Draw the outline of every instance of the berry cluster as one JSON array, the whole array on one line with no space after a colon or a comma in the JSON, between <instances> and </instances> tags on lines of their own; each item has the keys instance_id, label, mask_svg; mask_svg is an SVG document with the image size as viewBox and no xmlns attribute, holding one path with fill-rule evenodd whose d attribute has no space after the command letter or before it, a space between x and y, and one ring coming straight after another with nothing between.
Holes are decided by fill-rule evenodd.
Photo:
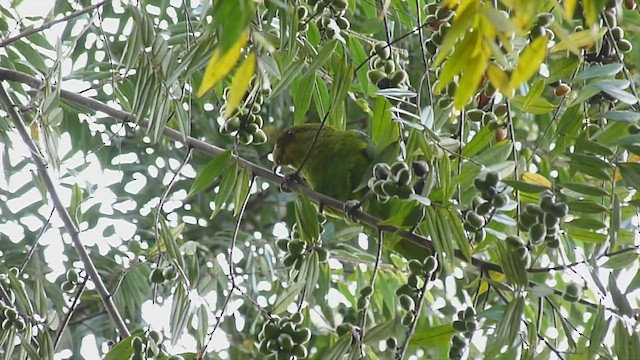
<instances>
[{"instance_id":1,"label":"berry cluster","mask_svg":"<svg viewBox=\"0 0 640 360\"><path fill-rule=\"evenodd\" d=\"M416 302L419 298L421 294L421 290L425 282L429 281L432 275L437 268L438 264L436 258L432 256L428 256L422 262L415 259L410 260L407 265L410 274L407 278L407 283L398 288L396 291L401 307L406 311L401 320L401 323L405 326L410 326L414 321L416 317L419 313L419 309L416 308Z\"/></svg>"},{"instance_id":2,"label":"berry cluster","mask_svg":"<svg viewBox=\"0 0 640 360\"><path fill-rule=\"evenodd\" d=\"M348 5L348 0L309 0L308 3L314 7L313 13L319 15L316 19L315 23L324 39L333 39L342 37L341 32L350 28L350 23L345 16Z\"/></svg>"},{"instance_id":3,"label":"berry cluster","mask_svg":"<svg viewBox=\"0 0 640 360\"><path fill-rule=\"evenodd\" d=\"M504 185L500 183L500 174L496 172L487 172L485 179L477 178L474 181L474 187L481 193L473 198L472 203L472 208L465 213L464 220L464 227L469 233L473 234L473 242L478 243L486 237L485 227L489 218L493 216L497 210L501 209L507 206L510 201L509 196L505 190Z\"/></svg>"},{"instance_id":4,"label":"berry cluster","mask_svg":"<svg viewBox=\"0 0 640 360\"><path fill-rule=\"evenodd\" d=\"M530 39L532 40L540 36L547 36L551 40L555 39L555 35L549 27L553 24L555 20L553 15L549 13L542 13L537 15L536 21L530 31Z\"/></svg>"},{"instance_id":5,"label":"berry cluster","mask_svg":"<svg viewBox=\"0 0 640 360\"><path fill-rule=\"evenodd\" d=\"M462 337L459 333L452 337L452 343L449 352L449 359L460 359L467 345L467 339L470 339L478 326L475 310L473 307L467 307L466 309L457 311L457 319L453 321L453 329L459 332L462 332Z\"/></svg>"},{"instance_id":6,"label":"berry cluster","mask_svg":"<svg viewBox=\"0 0 640 360\"><path fill-rule=\"evenodd\" d=\"M2 331L7 331L12 328L19 332L24 330L26 327L26 322L18 313L14 308L8 306L0 301L0 322Z\"/></svg>"},{"instance_id":7,"label":"berry cluster","mask_svg":"<svg viewBox=\"0 0 640 360\"><path fill-rule=\"evenodd\" d=\"M427 164L423 161L416 162L413 166L413 171L418 178L412 186L412 173L407 164L402 161L397 161L390 166L384 163L379 163L374 166L373 171L373 177L369 179L368 186L376 196L378 201L385 204L391 198L396 197L403 200L409 199L413 193L421 193L424 186L424 179L428 173L429 169Z\"/></svg>"},{"instance_id":8,"label":"berry cluster","mask_svg":"<svg viewBox=\"0 0 640 360\"><path fill-rule=\"evenodd\" d=\"M395 88L408 89L408 73L399 66L399 58L395 55L395 59L388 44L384 42L379 42L375 44L371 54L372 56L369 63L370 69L367 73L369 81L374 84L380 89Z\"/></svg>"},{"instance_id":9,"label":"berry cluster","mask_svg":"<svg viewBox=\"0 0 640 360\"><path fill-rule=\"evenodd\" d=\"M532 259L529 249L521 238L517 236L508 236L505 240L506 244L518 255L523 262L526 268L530 267Z\"/></svg>"},{"instance_id":10,"label":"berry cluster","mask_svg":"<svg viewBox=\"0 0 640 360\"><path fill-rule=\"evenodd\" d=\"M298 312L293 314L289 317L284 317L278 320L271 319L263 325L262 329L258 336L259 344L259 351L264 355L273 355L277 359L289 359L294 356L300 359L308 357L308 350L305 344L311 339L311 332L308 327L300 326L304 319L302 314Z\"/></svg>"},{"instance_id":11,"label":"berry cluster","mask_svg":"<svg viewBox=\"0 0 640 360\"><path fill-rule=\"evenodd\" d=\"M154 284L161 284L167 281L172 281L177 279L178 275L177 271L173 265L169 265L164 267L157 267L153 269L149 275L149 281Z\"/></svg>"},{"instance_id":12,"label":"berry cluster","mask_svg":"<svg viewBox=\"0 0 640 360\"><path fill-rule=\"evenodd\" d=\"M562 296L564 300L571 302L577 302L580 300L581 296L582 289L577 284L573 283L569 283L565 289Z\"/></svg>"},{"instance_id":13,"label":"berry cluster","mask_svg":"<svg viewBox=\"0 0 640 360\"><path fill-rule=\"evenodd\" d=\"M538 246L544 242L548 247L554 249L558 248L560 244L558 236L560 220L567 215L569 208L566 203L557 201L552 195L546 194L542 196L539 204L526 204L520 216L520 220L519 225L521 230L528 231L531 245Z\"/></svg>"},{"instance_id":14,"label":"berry cluster","mask_svg":"<svg viewBox=\"0 0 640 360\"><path fill-rule=\"evenodd\" d=\"M291 232L291 239L285 238L276 240L276 245L280 250L286 253L283 262L284 266L291 267L296 270L300 270L304 260L310 253L314 251L317 253L320 263L328 261L329 251L317 242L313 245L300 238L299 232L297 230L297 224L295 224ZM320 228L320 235L324 230L323 226L326 222L326 217L322 214L318 214L318 220Z\"/></svg>"},{"instance_id":15,"label":"berry cluster","mask_svg":"<svg viewBox=\"0 0 640 360\"><path fill-rule=\"evenodd\" d=\"M436 54L438 46L441 45L447 30L451 27L449 21L453 16L454 12L446 7L441 7L436 3L430 3L425 6L424 10L427 15L425 21L434 31L429 38L424 41L424 48L426 53L429 57L433 57Z\"/></svg>"},{"instance_id":16,"label":"berry cluster","mask_svg":"<svg viewBox=\"0 0 640 360\"><path fill-rule=\"evenodd\" d=\"M253 144L258 145L265 143L268 139L262 128L264 124L264 120L260 114L265 97L271 93L271 88L262 88L255 96L253 100L244 102L244 106L235 111L233 115L227 120L221 117L217 120L221 125L219 129L222 134L227 134L237 136L239 141L245 145ZM223 100L227 100L229 88L226 88L223 94ZM224 113L226 108L226 103L220 107L220 114ZM251 82L250 88L255 88L255 77Z\"/></svg>"},{"instance_id":17,"label":"berry cluster","mask_svg":"<svg viewBox=\"0 0 640 360\"><path fill-rule=\"evenodd\" d=\"M80 283L81 282L79 278L78 272L76 271L77 270L72 268L68 270L67 271L65 275L66 279L61 285L61 289L66 292L73 292Z\"/></svg>"},{"instance_id":18,"label":"berry cluster","mask_svg":"<svg viewBox=\"0 0 640 360\"><path fill-rule=\"evenodd\" d=\"M149 331L147 335L142 337L138 336L134 336L131 340L131 346L133 353L129 359L132 360L141 360L151 358L155 358L161 354L162 340L163 340L160 333L156 331ZM177 360L183 358L174 354L172 358Z\"/></svg>"}]
</instances>

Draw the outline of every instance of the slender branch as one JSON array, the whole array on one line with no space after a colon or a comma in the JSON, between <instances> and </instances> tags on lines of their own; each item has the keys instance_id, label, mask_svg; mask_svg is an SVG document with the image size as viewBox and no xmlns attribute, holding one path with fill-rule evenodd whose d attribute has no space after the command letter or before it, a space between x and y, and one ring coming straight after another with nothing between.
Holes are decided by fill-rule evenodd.
<instances>
[{"instance_id":1,"label":"slender branch","mask_svg":"<svg viewBox=\"0 0 640 360\"><path fill-rule=\"evenodd\" d=\"M417 324L419 320L422 309L425 302L427 288L430 279L430 275L424 277L424 281L416 307L416 311L414 319L409 328L407 332L402 346L396 354L396 359L403 359L405 354L408 349L411 338L414 336Z\"/></svg>"},{"instance_id":2,"label":"slender branch","mask_svg":"<svg viewBox=\"0 0 640 360\"><path fill-rule=\"evenodd\" d=\"M425 237L406 230L400 230L395 226L383 225L381 220L359 210L354 210L351 217L363 224L401 237L435 253L433 243ZM129 113L111 107L99 101L65 90L60 90L61 98L86 107L95 111L102 112L122 122L136 123L136 117ZM165 128L162 134L166 137L208 155L215 156L225 152L226 150L191 137L185 137L179 131L169 128ZM293 191L304 194L315 202L339 211L344 211L344 203L340 201L315 191L301 184L289 182L288 186ZM254 176L259 176L272 183L281 184L287 180L268 169L253 163L236 155L232 155L232 159L237 162L239 166L248 170ZM28 75L11 70L0 68L0 80L16 81L37 88L43 85L41 81ZM495 263L472 257L470 263L482 271L489 271L504 273L501 266ZM468 262L465 256L459 249L455 249L454 256L462 261ZM146 128L150 126L149 120L140 119L136 125ZM596 309L598 305L581 299L579 303ZM562 295L561 291L553 289L555 294ZM537 286L535 282L530 282L528 286ZM616 314L617 311L607 308ZM542 272L529 270L527 272ZM39 163L43 162L39 158Z\"/></svg>"},{"instance_id":3,"label":"slender branch","mask_svg":"<svg viewBox=\"0 0 640 360\"><path fill-rule=\"evenodd\" d=\"M29 252L23 261L19 269L19 273L23 273L23 272L38 246L38 243L44 233L48 227L50 223L50 221L55 211L55 208L52 208L50 213L45 223L41 229L30 249Z\"/></svg>"},{"instance_id":4,"label":"slender branch","mask_svg":"<svg viewBox=\"0 0 640 360\"><path fill-rule=\"evenodd\" d=\"M80 302L80 298L84 291L89 278L88 276L85 276L84 280L80 283L73 301L69 309L55 338L53 347L55 351L56 350L64 333L70 322L70 320L74 313L77 307Z\"/></svg>"},{"instance_id":5,"label":"slender branch","mask_svg":"<svg viewBox=\"0 0 640 360\"><path fill-rule=\"evenodd\" d=\"M30 137L26 127L21 117L16 111L13 103L6 92L4 86L0 86L0 103L9 116L23 141L28 148L33 161L37 168L38 173L49 193L54 206L64 224L76 251L84 266L85 270L93 282L105 308L109 314L118 332L122 338L130 336L130 334L105 285L102 281L96 268L86 249L79 238L79 232L67 210L64 206L57 192L56 187L36 146Z\"/></svg>"},{"instance_id":6,"label":"slender branch","mask_svg":"<svg viewBox=\"0 0 640 360\"><path fill-rule=\"evenodd\" d=\"M13 37L8 38L0 42L0 48L4 47L20 39L39 32L49 28L59 23L67 21L71 19L92 11L112 1L110 0L103 0L103 1L72 13L59 19L50 21L43 24L39 26L25 31Z\"/></svg>"}]
</instances>

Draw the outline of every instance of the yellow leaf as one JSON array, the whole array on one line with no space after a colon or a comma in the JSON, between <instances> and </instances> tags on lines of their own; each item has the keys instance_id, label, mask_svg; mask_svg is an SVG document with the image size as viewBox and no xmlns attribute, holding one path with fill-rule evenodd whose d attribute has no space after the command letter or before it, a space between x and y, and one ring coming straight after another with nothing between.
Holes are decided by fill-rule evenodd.
<instances>
[{"instance_id":1,"label":"yellow leaf","mask_svg":"<svg viewBox=\"0 0 640 360\"><path fill-rule=\"evenodd\" d=\"M503 273L493 272L489 272L490 277L493 281L497 282L501 282L504 280L505 276ZM478 295L480 295L487 291L489 287L488 283L485 281L481 281L480 287L479 287L478 291Z\"/></svg>"},{"instance_id":2,"label":"yellow leaf","mask_svg":"<svg viewBox=\"0 0 640 360\"><path fill-rule=\"evenodd\" d=\"M227 119L233 114L243 98L249 84L254 73L256 59L254 53L251 53L238 68L233 78L226 102L226 109L224 114L224 118Z\"/></svg>"},{"instance_id":3,"label":"yellow leaf","mask_svg":"<svg viewBox=\"0 0 640 360\"><path fill-rule=\"evenodd\" d=\"M507 74L497 65L493 63L489 63L486 74L490 82L493 87L501 92L504 96L508 97L512 97L513 90L509 86L509 79Z\"/></svg>"},{"instance_id":4,"label":"yellow leaf","mask_svg":"<svg viewBox=\"0 0 640 360\"><path fill-rule=\"evenodd\" d=\"M627 162L630 163L639 163L640 161L640 156L635 154L633 154L628 158ZM622 177L621 173L619 169L616 169L614 177L614 183L619 181Z\"/></svg>"},{"instance_id":5,"label":"yellow leaf","mask_svg":"<svg viewBox=\"0 0 640 360\"><path fill-rule=\"evenodd\" d=\"M573 33L567 36L563 36L562 32L555 31L561 41L550 49L550 52L553 53L566 50L570 50L574 53L580 54L580 48L589 48L593 46L597 40L601 38L606 31L606 29L600 29L599 31L595 31L592 29L588 29Z\"/></svg>"},{"instance_id":6,"label":"yellow leaf","mask_svg":"<svg viewBox=\"0 0 640 360\"><path fill-rule=\"evenodd\" d=\"M523 181L530 184L542 186L549 188L551 188L551 183L547 178L542 175L536 173L526 172L522 174L522 181Z\"/></svg>"},{"instance_id":7,"label":"yellow leaf","mask_svg":"<svg viewBox=\"0 0 640 360\"><path fill-rule=\"evenodd\" d=\"M573 17L577 3L577 0L564 0L564 5L565 15L567 19L573 19Z\"/></svg>"},{"instance_id":8,"label":"yellow leaf","mask_svg":"<svg viewBox=\"0 0 640 360\"><path fill-rule=\"evenodd\" d=\"M523 83L529 80L538 70L546 55L546 51L548 40L547 36L539 36L531 42L524 50L519 57L516 67L513 72L508 86L513 90Z\"/></svg>"},{"instance_id":9,"label":"yellow leaf","mask_svg":"<svg viewBox=\"0 0 640 360\"><path fill-rule=\"evenodd\" d=\"M248 32L246 29L231 47L222 55L217 49L214 51L205 71L202 82L196 96L201 97L227 75L237 62L241 54L241 50L246 44L248 37Z\"/></svg>"},{"instance_id":10,"label":"yellow leaf","mask_svg":"<svg viewBox=\"0 0 640 360\"><path fill-rule=\"evenodd\" d=\"M32 121L30 125L29 126L32 139L36 142L38 142L40 139L40 135L38 125L36 121Z\"/></svg>"}]
</instances>

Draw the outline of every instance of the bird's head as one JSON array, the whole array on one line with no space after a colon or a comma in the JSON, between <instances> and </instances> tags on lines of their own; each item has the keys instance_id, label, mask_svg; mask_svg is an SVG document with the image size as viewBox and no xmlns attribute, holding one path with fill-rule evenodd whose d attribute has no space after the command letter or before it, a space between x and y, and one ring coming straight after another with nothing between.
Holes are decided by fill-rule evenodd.
<instances>
[{"instance_id":1,"label":"bird's head","mask_svg":"<svg viewBox=\"0 0 640 360\"><path fill-rule=\"evenodd\" d=\"M290 166L295 169L299 167L320 126L319 122L311 124L300 124L292 126L286 129L278 136L273 152L273 160L276 166ZM321 134L330 129L330 127L325 125L321 130Z\"/></svg>"}]
</instances>

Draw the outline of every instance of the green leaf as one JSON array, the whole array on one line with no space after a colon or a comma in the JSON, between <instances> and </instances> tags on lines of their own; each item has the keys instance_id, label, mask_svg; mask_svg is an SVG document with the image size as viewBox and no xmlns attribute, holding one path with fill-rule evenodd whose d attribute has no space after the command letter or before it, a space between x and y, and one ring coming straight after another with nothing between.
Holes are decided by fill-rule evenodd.
<instances>
[{"instance_id":1,"label":"green leaf","mask_svg":"<svg viewBox=\"0 0 640 360\"><path fill-rule=\"evenodd\" d=\"M334 39L324 44L313 60L309 65L302 75L302 77L308 77L313 74L327 62L334 53L335 49L338 44L338 39Z\"/></svg>"},{"instance_id":2,"label":"green leaf","mask_svg":"<svg viewBox=\"0 0 640 360\"><path fill-rule=\"evenodd\" d=\"M532 99L527 101L524 96L520 95L515 95L511 101L511 104L515 110L516 109L536 115L546 114L550 112L555 109L555 105L551 103L547 100L541 97Z\"/></svg>"},{"instance_id":3,"label":"green leaf","mask_svg":"<svg viewBox=\"0 0 640 360\"><path fill-rule=\"evenodd\" d=\"M295 282L284 289L279 291L271 311L274 314L279 314L285 311L287 308L302 291L306 285L302 282Z\"/></svg>"},{"instance_id":4,"label":"green leaf","mask_svg":"<svg viewBox=\"0 0 640 360\"><path fill-rule=\"evenodd\" d=\"M284 90L289 89L290 85L300 74L304 67L305 63L303 59L301 59L292 63L281 66L286 70L282 72L282 78L277 82L273 88L271 93L265 101L267 103L282 93Z\"/></svg>"},{"instance_id":5,"label":"green leaf","mask_svg":"<svg viewBox=\"0 0 640 360\"><path fill-rule=\"evenodd\" d=\"M602 113L602 117L608 120L613 121L631 122L635 122L640 120L640 112L622 111L609 111Z\"/></svg>"},{"instance_id":6,"label":"green leaf","mask_svg":"<svg viewBox=\"0 0 640 360\"><path fill-rule=\"evenodd\" d=\"M376 153L380 153L381 150L386 148L389 145L397 141L399 134L398 125L391 120L390 105L386 99L382 96L376 96L373 112L373 118L371 124L371 132L372 140L376 145Z\"/></svg>"},{"instance_id":7,"label":"green leaf","mask_svg":"<svg viewBox=\"0 0 640 360\"><path fill-rule=\"evenodd\" d=\"M175 345L180 339L182 334L190 317L189 316L191 301L187 292L182 284L178 284L173 295L173 300L171 308L170 317L171 345Z\"/></svg>"},{"instance_id":8,"label":"green leaf","mask_svg":"<svg viewBox=\"0 0 640 360\"><path fill-rule=\"evenodd\" d=\"M589 185L577 183L567 183L565 184L561 184L561 188L562 187L581 194L595 196L607 196L610 194L601 188L602 187L597 187Z\"/></svg>"},{"instance_id":9,"label":"green leaf","mask_svg":"<svg viewBox=\"0 0 640 360\"><path fill-rule=\"evenodd\" d=\"M573 212L591 214L598 214L608 212L608 208L605 207L597 203L593 202L589 200L575 200L568 202L569 207Z\"/></svg>"},{"instance_id":10,"label":"green leaf","mask_svg":"<svg viewBox=\"0 0 640 360\"><path fill-rule=\"evenodd\" d=\"M591 230L586 230L578 228L572 228L568 230L568 234L571 239L575 241L580 242L587 244L601 244L605 242L607 238L607 234L597 233Z\"/></svg>"},{"instance_id":11,"label":"green leaf","mask_svg":"<svg viewBox=\"0 0 640 360\"><path fill-rule=\"evenodd\" d=\"M214 218L219 212L222 208L223 205L227 200L235 188L236 182L238 175L238 166L236 162L232 162L231 166L227 168L223 176L219 187L214 200L214 208L212 213L210 217L210 220Z\"/></svg>"},{"instance_id":12,"label":"green leaf","mask_svg":"<svg viewBox=\"0 0 640 360\"><path fill-rule=\"evenodd\" d=\"M319 239L319 227L317 210L305 195L301 194L294 202L297 228L303 240L309 244L312 244Z\"/></svg>"},{"instance_id":13,"label":"green leaf","mask_svg":"<svg viewBox=\"0 0 640 360\"><path fill-rule=\"evenodd\" d=\"M540 193L545 191L549 189L548 187L527 182L515 180L503 180L504 183L513 188L520 191L527 193Z\"/></svg>"},{"instance_id":14,"label":"green leaf","mask_svg":"<svg viewBox=\"0 0 640 360\"><path fill-rule=\"evenodd\" d=\"M444 325L434 326L421 331L417 331L411 339L410 342L410 346L418 346L428 348L443 346L449 345L449 342L451 338L456 332L451 324L446 324Z\"/></svg>"},{"instance_id":15,"label":"green leaf","mask_svg":"<svg viewBox=\"0 0 640 360\"><path fill-rule=\"evenodd\" d=\"M618 168L621 174L627 185L631 187L636 189L640 189L640 163L617 163Z\"/></svg>"},{"instance_id":16,"label":"green leaf","mask_svg":"<svg viewBox=\"0 0 640 360\"><path fill-rule=\"evenodd\" d=\"M611 318L605 321L605 312L604 306L600 305L598 309L594 318L593 327L591 331L588 351L587 354L587 358L591 359L595 358L595 354L599 353L602 348L602 342L605 336L608 332L608 329L610 324Z\"/></svg>"},{"instance_id":17,"label":"green leaf","mask_svg":"<svg viewBox=\"0 0 640 360\"><path fill-rule=\"evenodd\" d=\"M487 358L491 358L498 353L503 346L511 347L514 343L518 336L525 305L524 298L520 296L517 296L508 303L503 316L498 324L489 346L487 347L488 351Z\"/></svg>"},{"instance_id":18,"label":"green leaf","mask_svg":"<svg viewBox=\"0 0 640 360\"><path fill-rule=\"evenodd\" d=\"M597 65L593 65L580 72L575 78L575 81L580 81L589 79L593 78L597 78L609 76L613 76L619 73L623 69L623 65L618 63L611 63L613 64Z\"/></svg>"},{"instance_id":19,"label":"green leaf","mask_svg":"<svg viewBox=\"0 0 640 360\"><path fill-rule=\"evenodd\" d=\"M213 183L224 171L229 165L232 153L230 149L214 157L196 176L187 196L190 197L204 190L213 184Z\"/></svg>"}]
</instances>

